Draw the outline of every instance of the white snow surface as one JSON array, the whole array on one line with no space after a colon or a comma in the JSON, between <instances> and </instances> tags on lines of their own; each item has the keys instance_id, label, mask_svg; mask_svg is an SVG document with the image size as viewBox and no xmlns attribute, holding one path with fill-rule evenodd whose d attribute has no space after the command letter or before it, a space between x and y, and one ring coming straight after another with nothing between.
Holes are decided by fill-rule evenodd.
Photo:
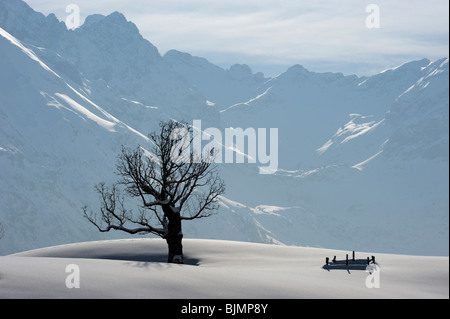
<instances>
[{"instance_id":1,"label":"white snow surface","mask_svg":"<svg viewBox=\"0 0 450 319\"><path fill-rule=\"evenodd\" d=\"M429 257L383 254L376 254L379 278L379 287L368 288L365 281L370 274L363 269L323 269L326 257L341 259L352 252L314 248L285 246L217 240L184 239L185 265L165 263L168 245L161 239L142 238L87 242L44 248L0 257L0 298L114 298L191 299L332 299L422 298L443 299L449 298L449 257ZM73 274L72 270L65 270L68 265L77 265L79 270L79 288L67 288L66 279ZM370 253L356 252L356 259L365 259Z\"/></svg>"}]
</instances>

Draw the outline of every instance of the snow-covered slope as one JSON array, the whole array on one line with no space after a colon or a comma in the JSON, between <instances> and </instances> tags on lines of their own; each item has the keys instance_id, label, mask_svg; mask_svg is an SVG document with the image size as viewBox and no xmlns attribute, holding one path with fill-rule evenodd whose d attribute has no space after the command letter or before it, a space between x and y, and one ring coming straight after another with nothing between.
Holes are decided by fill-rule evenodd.
<instances>
[{"instance_id":1,"label":"snow-covered slope","mask_svg":"<svg viewBox=\"0 0 450 319\"><path fill-rule=\"evenodd\" d=\"M202 127L278 128L278 173L260 176L257 164L219 164L228 191L220 201L220 209L215 216L184 224L185 237L222 239L395 253L430 255L448 255L448 134L448 59L412 61L370 77L346 76L339 73L314 73L296 64L275 78L267 78L244 65L236 65L226 70L212 64L205 59L173 50L161 56L156 47L140 35L136 26L119 13L89 16L80 28L70 31L53 15L45 16L32 10L21 0L0 1L0 221L5 227L5 236L0 242L0 253L5 254L45 246L96 239L125 236L117 233L99 234L81 216L82 205L98 206L96 195L92 193L93 185L114 180L115 159L122 145L145 145L147 134L155 129L159 120L202 120Z\"/></svg>"},{"instance_id":2,"label":"snow-covered slope","mask_svg":"<svg viewBox=\"0 0 450 319\"><path fill-rule=\"evenodd\" d=\"M106 179L114 168L116 155L123 143L143 143L147 138L105 111L71 86L62 78L37 58L35 54L0 28L1 68L0 83L2 90L0 97L0 170L1 181L0 185L1 219L8 231L2 247L5 252L26 248L35 245L42 245L73 240L73 236L93 238L88 230L78 226L84 221L79 214L74 213L80 209L81 199L92 199L92 186L100 176Z\"/></svg>"},{"instance_id":3,"label":"snow-covered slope","mask_svg":"<svg viewBox=\"0 0 450 319\"><path fill-rule=\"evenodd\" d=\"M449 297L449 257L431 257L379 254L375 255L378 269L372 283L365 265L350 262L348 269L345 265L329 269L325 267L325 258L336 256L339 261L345 260L346 253L351 257L352 252L313 248L290 247L227 241L201 240L186 240L184 244L188 265L165 264L167 249L165 242L160 239L128 239L111 241L87 242L46 248L0 257L1 272L0 289L0 298L134 298L167 299L261 299L346 298L389 299L420 298L445 299ZM364 261L372 253L356 251L355 259ZM67 288L66 281L70 286L79 283L79 288ZM78 274L80 280L71 280Z\"/></svg>"},{"instance_id":4,"label":"snow-covered slope","mask_svg":"<svg viewBox=\"0 0 450 319\"><path fill-rule=\"evenodd\" d=\"M106 16L96 14L88 17L82 26L74 30L67 30L63 21L55 26L54 15L45 16L32 10L26 3L20 0L10 0L0 3L0 27L30 47L39 58L60 75L73 81L76 88L85 92L91 100L99 104L104 104L105 110L121 115L123 120L148 133L156 122L167 117L181 117L189 121L193 118L213 119L215 115L206 108L206 98L172 68L172 67L159 53L157 48L141 36L135 25L118 12L114 12ZM144 112L135 109L145 109Z\"/></svg>"},{"instance_id":5,"label":"snow-covered slope","mask_svg":"<svg viewBox=\"0 0 450 319\"><path fill-rule=\"evenodd\" d=\"M146 136L113 116L88 98L82 91L78 91L40 60L35 53L5 31L0 28L0 45L2 57L0 61L2 94L0 100L1 109L0 146L1 181L0 186L1 220L7 230L5 238L0 242L3 254L57 243L65 243L85 239L106 238L93 230L82 216L82 205L97 206L98 201L92 187L102 181L113 182L117 178L114 174L116 159L122 145L147 145L148 141ZM228 229L224 233L225 238L261 241L259 227L251 221L245 221L245 216L228 216L232 211L225 209L220 218L234 226L246 224L246 228ZM217 226L201 230L201 225L187 232L195 236L217 236ZM144 110L155 111L135 102L127 102ZM107 238L124 237L119 233L110 233ZM149 127L156 127L157 122L154 118Z\"/></svg>"},{"instance_id":6,"label":"snow-covered slope","mask_svg":"<svg viewBox=\"0 0 450 319\"><path fill-rule=\"evenodd\" d=\"M448 104L448 59L434 61L424 60L407 63L399 67L365 79L337 74L316 74L296 65L285 73L267 82L257 98L230 107L222 111L222 120L234 127L278 127L280 139L279 148L279 170L275 176L241 179L241 186L231 190L229 196L237 201L257 205L262 202L250 202L256 189L260 198L270 199L270 204L277 206L298 207L296 216L303 216L291 224L297 225L297 231L287 228L277 233L289 237L292 244L298 238L304 244L338 248L352 246L358 249L373 249L381 251L430 254L448 254ZM238 172L230 178L235 179L243 173Z\"/></svg>"}]
</instances>

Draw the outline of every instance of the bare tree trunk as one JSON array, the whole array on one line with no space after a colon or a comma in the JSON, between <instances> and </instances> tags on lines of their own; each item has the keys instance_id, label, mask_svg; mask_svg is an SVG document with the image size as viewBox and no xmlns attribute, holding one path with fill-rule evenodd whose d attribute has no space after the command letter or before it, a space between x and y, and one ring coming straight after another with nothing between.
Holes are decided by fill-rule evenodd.
<instances>
[{"instance_id":1,"label":"bare tree trunk","mask_svg":"<svg viewBox=\"0 0 450 319\"><path fill-rule=\"evenodd\" d=\"M183 250L182 241L183 235L182 230L181 217L179 212L175 212L169 207L162 207L166 211L166 215L168 218L168 232L165 238L168 245L168 263L180 263L180 264L184 263Z\"/></svg>"},{"instance_id":2,"label":"bare tree trunk","mask_svg":"<svg viewBox=\"0 0 450 319\"><path fill-rule=\"evenodd\" d=\"M170 236L166 238L166 241L168 245L168 263L180 263L180 264L184 263L183 252L182 240L183 236L182 234L177 234L179 235Z\"/></svg>"}]
</instances>

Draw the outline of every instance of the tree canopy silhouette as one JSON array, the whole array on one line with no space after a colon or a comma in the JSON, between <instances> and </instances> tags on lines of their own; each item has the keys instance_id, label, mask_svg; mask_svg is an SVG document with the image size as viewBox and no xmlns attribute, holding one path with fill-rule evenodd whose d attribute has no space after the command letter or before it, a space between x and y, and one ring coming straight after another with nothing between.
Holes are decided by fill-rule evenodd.
<instances>
[{"instance_id":1,"label":"tree canopy silhouette","mask_svg":"<svg viewBox=\"0 0 450 319\"><path fill-rule=\"evenodd\" d=\"M131 234L144 233L152 233L165 239L168 245L168 263L183 263L182 234L182 221L208 217L218 208L217 199L225 190L224 183L218 174L217 168L214 164L214 150L198 155L191 146L195 133L192 128L185 123L171 121L159 123L160 131L149 134L151 148L149 152L139 146L135 149L123 147L118 157L116 172L120 178L118 182L108 187L103 182L94 187L100 198L100 210L95 213L83 206L84 216L103 233L112 230L120 230ZM138 211L134 211L127 208L125 194L129 198L134 198L138 200Z\"/></svg>"}]
</instances>

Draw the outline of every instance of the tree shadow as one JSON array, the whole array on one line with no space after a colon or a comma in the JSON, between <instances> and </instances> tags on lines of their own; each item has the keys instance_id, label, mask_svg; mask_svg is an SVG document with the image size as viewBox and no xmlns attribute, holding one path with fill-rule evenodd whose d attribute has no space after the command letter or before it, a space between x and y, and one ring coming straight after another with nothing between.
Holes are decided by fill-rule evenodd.
<instances>
[{"instance_id":1,"label":"tree shadow","mask_svg":"<svg viewBox=\"0 0 450 319\"><path fill-rule=\"evenodd\" d=\"M132 261L140 263L167 263L167 253L163 254L157 253L154 254L150 253L136 253L134 254L116 255L108 256L104 255L99 259L110 259L128 261ZM198 266L200 260L196 258L192 258L188 256L184 255L184 265Z\"/></svg>"},{"instance_id":2,"label":"tree shadow","mask_svg":"<svg viewBox=\"0 0 450 319\"><path fill-rule=\"evenodd\" d=\"M73 250L69 249L62 251L53 251L39 252L33 256L42 257L65 258L74 258L93 259L110 260L125 261L141 263L167 263L168 258L168 254L160 249L156 249L153 251L150 249L146 251L141 249L131 250L127 247L117 247L113 250L109 249L102 249L100 247L97 249L82 249L78 248ZM199 265L200 260L185 254L184 257L184 264L189 265Z\"/></svg>"},{"instance_id":3,"label":"tree shadow","mask_svg":"<svg viewBox=\"0 0 450 319\"><path fill-rule=\"evenodd\" d=\"M143 253L136 252L132 253L120 253L122 254L115 253L110 255L106 254L99 255L94 259L104 259L115 260L136 262L145 263L167 263L168 257L167 253L149 253L141 252ZM184 258L184 264L191 265L199 265L199 259L190 257L185 255Z\"/></svg>"},{"instance_id":4,"label":"tree shadow","mask_svg":"<svg viewBox=\"0 0 450 319\"><path fill-rule=\"evenodd\" d=\"M156 256L156 255L146 259L145 258L135 259L137 260L132 260L128 258L122 260L130 262L127 264L140 268L145 268L149 267L153 265L159 265L162 267L172 265L178 265L199 266L199 264L200 260L196 258L192 258L185 256L184 257L184 263L182 264L172 263L168 263L167 260L168 259L167 255L160 255Z\"/></svg>"}]
</instances>

